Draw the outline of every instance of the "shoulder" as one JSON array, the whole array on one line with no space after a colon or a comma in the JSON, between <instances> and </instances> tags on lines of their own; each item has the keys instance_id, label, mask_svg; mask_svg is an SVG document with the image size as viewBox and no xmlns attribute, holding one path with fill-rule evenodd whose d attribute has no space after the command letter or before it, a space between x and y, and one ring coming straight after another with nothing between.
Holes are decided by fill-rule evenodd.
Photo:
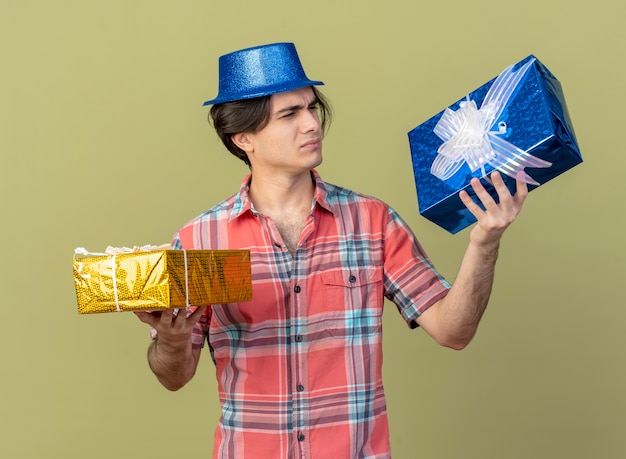
<instances>
[{"instance_id":1,"label":"shoulder","mask_svg":"<svg viewBox=\"0 0 626 459\"><path fill-rule=\"evenodd\" d=\"M358 204L366 207L390 209L387 203L376 197L356 191L337 185L326 182L323 183L326 191L327 201L330 205L339 205Z\"/></svg>"},{"instance_id":2,"label":"shoulder","mask_svg":"<svg viewBox=\"0 0 626 459\"><path fill-rule=\"evenodd\" d=\"M226 227L235 207L237 199L237 195L233 195L210 208L186 223L173 235L173 247L178 248L184 247L189 248L193 247L195 248L204 247L208 245L207 235L211 235L216 236L222 226Z\"/></svg>"},{"instance_id":3,"label":"shoulder","mask_svg":"<svg viewBox=\"0 0 626 459\"><path fill-rule=\"evenodd\" d=\"M368 226L380 228L385 228L387 224L398 219L398 215L387 203L376 197L333 184L324 183L326 190L326 207L338 218L345 220L357 221L361 224L369 222Z\"/></svg>"},{"instance_id":4,"label":"shoulder","mask_svg":"<svg viewBox=\"0 0 626 459\"><path fill-rule=\"evenodd\" d=\"M181 229L181 230L188 227L193 227L207 222L228 219L234 208L236 199L236 195L234 195L213 206L191 220L186 223Z\"/></svg>"}]
</instances>

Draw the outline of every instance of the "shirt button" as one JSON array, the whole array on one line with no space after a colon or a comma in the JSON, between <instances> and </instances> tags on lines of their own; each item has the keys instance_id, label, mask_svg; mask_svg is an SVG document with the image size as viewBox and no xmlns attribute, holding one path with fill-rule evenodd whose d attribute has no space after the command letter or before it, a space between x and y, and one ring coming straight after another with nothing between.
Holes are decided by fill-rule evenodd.
<instances>
[{"instance_id":1,"label":"shirt button","mask_svg":"<svg viewBox=\"0 0 626 459\"><path fill-rule=\"evenodd\" d=\"M295 286L294 289L295 293L300 293L301 291L301 287L299 286Z\"/></svg>"},{"instance_id":2,"label":"shirt button","mask_svg":"<svg viewBox=\"0 0 626 459\"><path fill-rule=\"evenodd\" d=\"M304 391L304 386L302 384L298 384L296 388L298 392L300 392Z\"/></svg>"},{"instance_id":3,"label":"shirt button","mask_svg":"<svg viewBox=\"0 0 626 459\"><path fill-rule=\"evenodd\" d=\"M302 335L296 335L295 337L295 341L297 342L301 342L303 338L302 339Z\"/></svg>"},{"instance_id":4,"label":"shirt button","mask_svg":"<svg viewBox=\"0 0 626 459\"><path fill-rule=\"evenodd\" d=\"M305 439L305 435L303 433L299 433L297 437L298 441L304 441Z\"/></svg>"},{"instance_id":5,"label":"shirt button","mask_svg":"<svg viewBox=\"0 0 626 459\"><path fill-rule=\"evenodd\" d=\"M356 282L357 278L353 275L352 274L349 278L349 282L353 283Z\"/></svg>"}]
</instances>

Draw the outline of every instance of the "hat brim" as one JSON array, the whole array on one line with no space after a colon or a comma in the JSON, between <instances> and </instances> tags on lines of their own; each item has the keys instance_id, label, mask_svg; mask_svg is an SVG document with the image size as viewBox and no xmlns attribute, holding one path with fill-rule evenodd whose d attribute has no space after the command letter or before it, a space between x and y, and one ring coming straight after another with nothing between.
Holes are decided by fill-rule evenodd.
<instances>
[{"instance_id":1,"label":"hat brim","mask_svg":"<svg viewBox=\"0 0 626 459\"><path fill-rule=\"evenodd\" d=\"M206 101L201 105L205 106L210 105L215 105L223 103L249 99L261 97L294 90L310 86L317 86L324 85L323 81L309 80L302 80L297 82L292 82L289 84L274 85L257 88L257 90L246 94L239 93L233 94L220 94L214 99Z\"/></svg>"}]
</instances>

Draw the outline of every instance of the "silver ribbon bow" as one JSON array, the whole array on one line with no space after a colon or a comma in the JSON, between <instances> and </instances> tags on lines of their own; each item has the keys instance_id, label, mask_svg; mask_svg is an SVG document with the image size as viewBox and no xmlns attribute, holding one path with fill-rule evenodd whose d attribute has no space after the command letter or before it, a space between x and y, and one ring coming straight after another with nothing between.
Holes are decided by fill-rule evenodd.
<instances>
[{"instance_id":1,"label":"silver ribbon bow","mask_svg":"<svg viewBox=\"0 0 626 459\"><path fill-rule=\"evenodd\" d=\"M527 167L542 168L550 167L552 163L536 157L499 137L507 131L507 124L503 120L497 124L497 131L494 126L504 110L519 83L536 60L534 57L516 71L512 71L513 65L504 70L496 79L488 91L479 110L476 103L468 98L461 102L458 111L446 109L433 131L444 142L438 149L438 154L431 166L431 173L442 180L448 180L466 163L473 173L480 168L484 177L486 163L502 173L530 184L540 185L523 170Z\"/></svg>"}]
</instances>

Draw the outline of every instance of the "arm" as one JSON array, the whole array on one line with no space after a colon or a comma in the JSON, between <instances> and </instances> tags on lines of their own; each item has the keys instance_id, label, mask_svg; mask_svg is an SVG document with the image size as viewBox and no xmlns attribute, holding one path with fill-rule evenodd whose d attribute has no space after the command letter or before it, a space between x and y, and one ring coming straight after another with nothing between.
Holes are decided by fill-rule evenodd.
<instances>
[{"instance_id":1,"label":"arm","mask_svg":"<svg viewBox=\"0 0 626 459\"><path fill-rule=\"evenodd\" d=\"M479 323L486 307L491 293L497 256L501 238L504 232L516 218L528 193L526 184L518 179L516 193L512 196L506 187L500 174L496 172L491 177L501 203L497 204L476 178L472 180L471 185L484 206L485 210L472 201L468 194L462 190L460 197L464 204L477 219L477 224L470 233L470 241L464 256L456 278L447 296L436 303L423 313L416 321L441 345L460 350L467 346L475 334Z\"/></svg>"},{"instance_id":2,"label":"arm","mask_svg":"<svg viewBox=\"0 0 626 459\"><path fill-rule=\"evenodd\" d=\"M153 340L148 349L148 362L151 369L163 386L172 391L178 390L186 384L194 375L199 361L201 349L192 349L191 335L194 327L206 309L205 305L197 309L187 317L184 313L177 315L171 309L160 312L139 312L135 313L141 321L153 327L157 332L157 337Z\"/></svg>"}]
</instances>

